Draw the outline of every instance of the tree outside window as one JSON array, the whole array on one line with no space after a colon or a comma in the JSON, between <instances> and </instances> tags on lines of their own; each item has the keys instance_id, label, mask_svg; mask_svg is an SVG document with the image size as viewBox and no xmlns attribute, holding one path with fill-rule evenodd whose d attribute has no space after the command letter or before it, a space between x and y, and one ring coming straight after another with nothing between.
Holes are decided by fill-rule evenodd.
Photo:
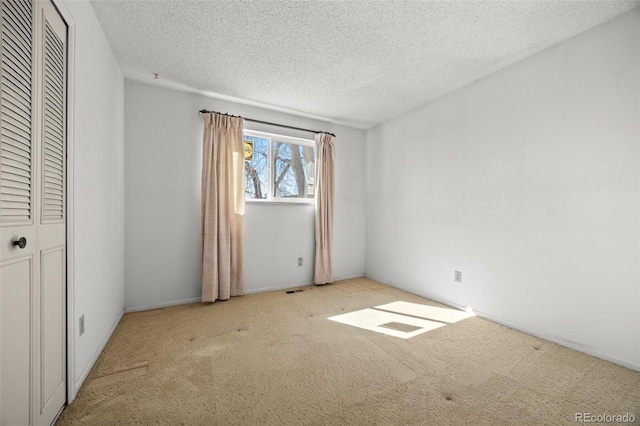
<instances>
[{"instance_id":1,"label":"tree outside window","mask_svg":"<svg viewBox=\"0 0 640 426\"><path fill-rule=\"evenodd\" d=\"M315 149L313 141L246 131L243 140L253 143L253 159L245 161L245 199L254 200L309 201L315 198Z\"/></svg>"}]
</instances>

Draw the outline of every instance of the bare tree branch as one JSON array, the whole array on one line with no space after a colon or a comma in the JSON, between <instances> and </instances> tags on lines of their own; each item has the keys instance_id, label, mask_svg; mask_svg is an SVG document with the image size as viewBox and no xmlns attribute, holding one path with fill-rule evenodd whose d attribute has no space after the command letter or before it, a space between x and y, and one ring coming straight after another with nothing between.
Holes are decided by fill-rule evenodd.
<instances>
[{"instance_id":1,"label":"bare tree branch","mask_svg":"<svg viewBox=\"0 0 640 426\"><path fill-rule=\"evenodd\" d=\"M263 198L262 194L260 181L259 176L257 172L252 166L252 165L248 163L249 162L245 163L246 169L250 177L253 182L254 190L254 198L261 199Z\"/></svg>"},{"instance_id":2,"label":"bare tree branch","mask_svg":"<svg viewBox=\"0 0 640 426\"><path fill-rule=\"evenodd\" d=\"M277 191L278 188L290 167L291 167L291 164L289 160L280 160L282 161L287 163L287 164L283 169L280 175L277 179L275 185L275 190Z\"/></svg>"},{"instance_id":3,"label":"bare tree branch","mask_svg":"<svg viewBox=\"0 0 640 426\"><path fill-rule=\"evenodd\" d=\"M292 160L294 175L296 183L298 190L298 197L304 197L305 191L305 175L302 160L298 146L290 144L290 148Z\"/></svg>"}]
</instances>

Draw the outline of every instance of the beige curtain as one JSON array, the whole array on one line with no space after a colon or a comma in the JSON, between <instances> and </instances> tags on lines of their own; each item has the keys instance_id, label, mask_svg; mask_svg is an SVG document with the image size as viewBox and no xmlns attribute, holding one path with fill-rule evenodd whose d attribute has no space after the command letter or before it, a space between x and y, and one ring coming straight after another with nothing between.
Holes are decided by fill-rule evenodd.
<instances>
[{"instance_id":1,"label":"beige curtain","mask_svg":"<svg viewBox=\"0 0 640 426\"><path fill-rule=\"evenodd\" d=\"M334 173L335 151L334 145L335 137L325 133L320 133L315 136L316 148L316 240L315 260L314 283L320 285L333 282L332 257L334 206Z\"/></svg>"},{"instance_id":2,"label":"beige curtain","mask_svg":"<svg viewBox=\"0 0 640 426\"><path fill-rule=\"evenodd\" d=\"M244 294L245 279L244 264L244 160L243 137L243 119L215 113L204 113L203 159L201 195L202 271L202 302L212 302L219 300L226 300L233 296Z\"/></svg>"}]
</instances>

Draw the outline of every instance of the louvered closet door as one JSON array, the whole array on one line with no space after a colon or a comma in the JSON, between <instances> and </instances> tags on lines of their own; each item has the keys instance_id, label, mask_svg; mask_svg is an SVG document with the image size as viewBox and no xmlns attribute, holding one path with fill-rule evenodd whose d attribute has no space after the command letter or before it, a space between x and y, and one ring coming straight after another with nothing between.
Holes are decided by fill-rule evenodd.
<instances>
[{"instance_id":1,"label":"louvered closet door","mask_svg":"<svg viewBox=\"0 0 640 426\"><path fill-rule=\"evenodd\" d=\"M37 159L36 163L38 210L37 219L39 286L35 293L37 301L36 318L39 337L36 342L35 365L34 371L38 381L35 386L36 425L49 425L66 402L66 340L65 329L66 273L66 232L65 228L66 148L66 26L50 1L35 2L40 9L38 24L38 71L39 85L37 93L36 121Z\"/></svg>"},{"instance_id":2,"label":"louvered closet door","mask_svg":"<svg viewBox=\"0 0 640 426\"><path fill-rule=\"evenodd\" d=\"M0 425L50 425L66 402L66 337L65 333L66 273L66 220L65 216L66 180L66 26L50 1L2 0L2 43L0 176Z\"/></svg>"},{"instance_id":3,"label":"louvered closet door","mask_svg":"<svg viewBox=\"0 0 640 426\"><path fill-rule=\"evenodd\" d=\"M34 342L33 302L36 276L36 231L35 166L35 152L32 135L32 101L33 97L32 70L32 6L29 0L2 1L1 11L2 39L1 51L2 61L0 109L0 317L0 425L29 425L34 423L30 402L32 391L30 372L33 364L32 349ZM24 237L27 245L22 249L12 244Z\"/></svg>"}]
</instances>

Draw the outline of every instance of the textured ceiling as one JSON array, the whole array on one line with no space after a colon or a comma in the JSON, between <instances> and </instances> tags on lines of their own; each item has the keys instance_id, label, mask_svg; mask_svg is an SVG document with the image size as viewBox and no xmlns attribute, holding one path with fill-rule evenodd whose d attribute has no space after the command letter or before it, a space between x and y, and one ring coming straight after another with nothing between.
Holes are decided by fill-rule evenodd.
<instances>
[{"instance_id":1,"label":"textured ceiling","mask_svg":"<svg viewBox=\"0 0 640 426\"><path fill-rule=\"evenodd\" d=\"M93 1L92 5L126 77L154 84L206 93L212 96L364 128L389 120L501 68L618 15L640 4L640 0L568 1L254 1ZM153 73L161 77L154 81Z\"/></svg>"}]
</instances>

